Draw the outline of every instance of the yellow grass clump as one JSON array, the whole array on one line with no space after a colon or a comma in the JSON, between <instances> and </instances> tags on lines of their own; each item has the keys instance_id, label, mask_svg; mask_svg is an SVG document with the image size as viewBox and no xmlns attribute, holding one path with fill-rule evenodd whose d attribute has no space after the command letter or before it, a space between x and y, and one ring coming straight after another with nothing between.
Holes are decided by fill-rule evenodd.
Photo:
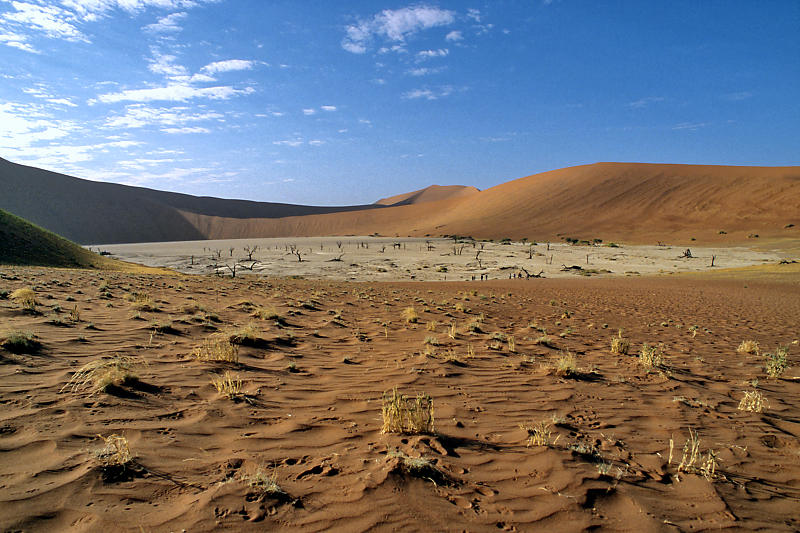
<instances>
[{"instance_id":1,"label":"yellow grass clump","mask_svg":"<svg viewBox=\"0 0 800 533\"><path fill-rule=\"evenodd\" d=\"M745 391L744 395L739 404L737 409L750 412L762 413L765 408L768 408L768 403L761 392L757 390L753 390L751 391Z\"/></svg>"},{"instance_id":2,"label":"yellow grass clump","mask_svg":"<svg viewBox=\"0 0 800 533\"><path fill-rule=\"evenodd\" d=\"M641 365L649 370L653 368L661 367L664 362L664 354L661 346L648 346L645 342L641 349L639 360Z\"/></svg>"},{"instance_id":3,"label":"yellow grass clump","mask_svg":"<svg viewBox=\"0 0 800 533\"><path fill-rule=\"evenodd\" d=\"M227 371L221 376L216 376L211 379L211 383L216 388L217 392L226 396L231 399L235 398L242 394L242 380L237 376L228 371Z\"/></svg>"},{"instance_id":4,"label":"yellow grass clump","mask_svg":"<svg viewBox=\"0 0 800 533\"><path fill-rule=\"evenodd\" d=\"M204 361L220 361L234 363L238 363L239 359L238 350L238 346L222 336L212 336L204 339L203 343L194 350L193 355L198 359Z\"/></svg>"},{"instance_id":5,"label":"yellow grass clump","mask_svg":"<svg viewBox=\"0 0 800 533\"><path fill-rule=\"evenodd\" d=\"M399 393L396 387L390 392L384 392L382 410L383 425L381 433L404 433L409 434L432 433L434 429L433 399L427 394L419 394L415 397L411 398Z\"/></svg>"},{"instance_id":6,"label":"yellow grass clump","mask_svg":"<svg viewBox=\"0 0 800 533\"><path fill-rule=\"evenodd\" d=\"M117 354L111 358L92 361L80 368L60 391L70 388L73 393L82 390L91 390L90 395L106 391L111 385L120 386L139 380L133 369L145 363L141 358L121 355Z\"/></svg>"},{"instance_id":7,"label":"yellow grass clump","mask_svg":"<svg viewBox=\"0 0 800 533\"><path fill-rule=\"evenodd\" d=\"M752 340L746 340L741 342L736 351L742 354L750 354L759 355L759 342Z\"/></svg>"},{"instance_id":8,"label":"yellow grass clump","mask_svg":"<svg viewBox=\"0 0 800 533\"><path fill-rule=\"evenodd\" d=\"M623 331L619 328L617 336L613 337L611 343L611 353L617 355L624 355L628 353L630 346L630 341L622 336Z\"/></svg>"},{"instance_id":9,"label":"yellow grass clump","mask_svg":"<svg viewBox=\"0 0 800 533\"><path fill-rule=\"evenodd\" d=\"M95 456L103 467L124 467L128 465L132 462L133 458L129 445L128 439L120 435L114 434L104 437L98 434L97 437L104 441L104 446L95 452Z\"/></svg>"},{"instance_id":10,"label":"yellow grass clump","mask_svg":"<svg viewBox=\"0 0 800 533\"><path fill-rule=\"evenodd\" d=\"M533 425L526 425L520 424L520 428L525 430L528 434L527 446L549 446L556 443L561 435L556 436L555 440L551 440L552 431L551 430L551 424L545 421L541 421Z\"/></svg>"},{"instance_id":11,"label":"yellow grass clump","mask_svg":"<svg viewBox=\"0 0 800 533\"><path fill-rule=\"evenodd\" d=\"M21 306L23 310L32 312L36 310L36 305L38 304L34 290L28 287L21 288L14 291L10 294L9 298L17 304Z\"/></svg>"},{"instance_id":12,"label":"yellow grass clump","mask_svg":"<svg viewBox=\"0 0 800 533\"><path fill-rule=\"evenodd\" d=\"M134 310L142 312L158 312L160 310L151 296L145 293L133 292L128 298L131 302L131 306Z\"/></svg>"},{"instance_id":13,"label":"yellow grass clump","mask_svg":"<svg viewBox=\"0 0 800 533\"><path fill-rule=\"evenodd\" d=\"M403 317L407 323L417 323L419 319L419 315L413 306L412 307L408 307L403 310Z\"/></svg>"}]
</instances>

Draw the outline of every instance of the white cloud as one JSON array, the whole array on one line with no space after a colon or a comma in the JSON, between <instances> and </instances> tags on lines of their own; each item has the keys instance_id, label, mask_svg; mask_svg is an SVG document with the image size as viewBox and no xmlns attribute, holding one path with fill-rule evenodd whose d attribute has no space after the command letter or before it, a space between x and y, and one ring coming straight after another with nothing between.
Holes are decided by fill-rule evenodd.
<instances>
[{"instance_id":1,"label":"white cloud","mask_svg":"<svg viewBox=\"0 0 800 533\"><path fill-rule=\"evenodd\" d=\"M145 29L154 33L165 33L178 32L182 30L179 22L187 17L187 12L176 12L161 18L155 23L145 26Z\"/></svg>"},{"instance_id":2,"label":"white cloud","mask_svg":"<svg viewBox=\"0 0 800 533\"><path fill-rule=\"evenodd\" d=\"M434 68L430 68L424 67L426 68L417 68L408 70L407 73L412 76L423 76L437 73L442 71L443 69L442 67Z\"/></svg>"},{"instance_id":3,"label":"white cloud","mask_svg":"<svg viewBox=\"0 0 800 533\"><path fill-rule=\"evenodd\" d=\"M325 111L336 111L337 109L337 107L332 105L324 105L319 108Z\"/></svg>"},{"instance_id":4,"label":"white cloud","mask_svg":"<svg viewBox=\"0 0 800 533\"><path fill-rule=\"evenodd\" d=\"M53 104L65 106L70 107L77 107L77 104L74 103L70 100L66 98L49 98L45 100Z\"/></svg>"},{"instance_id":5,"label":"white cloud","mask_svg":"<svg viewBox=\"0 0 800 533\"><path fill-rule=\"evenodd\" d=\"M221 119L224 115L214 112L191 112L190 108L181 106L168 108L162 107L149 107L144 104L135 104L126 106L124 115L113 116L107 119L104 128L139 128L151 125L170 126L179 126L194 122L201 122Z\"/></svg>"},{"instance_id":6,"label":"white cloud","mask_svg":"<svg viewBox=\"0 0 800 533\"><path fill-rule=\"evenodd\" d=\"M463 38L462 32L460 31L455 30L448 33L445 38L448 41L456 42L457 41L461 41Z\"/></svg>"},{"instance_id":7,"label":"white cloud","mask_svg":"<svg viewBox=\"0 0 800 533\"><path fill-rule=\"evenodd\" d=\"M302 111L304 115L309 116L314 115L316 112L316 110L311 108L306 108L308 109L303 109Z\"/></svg>"},{"instance_id":8,"label":"white cloud","mask_svg":"<svg viewBox=\"0 0 800 533\"><path fill-rule=\"evenodd\" d=\"M79 21L73 13L60 7L52 5L43 5L20 1L12 1L11 4L15 11L11 11L0 15L0 19L5 25L9 25L18 31L25 29L43 33L47 37L75 42L80 41L89 42L88 38L80 31L76 25Z\"/></svg>"},{"instance_id":9,"label":"white cloud","mask_svg":"<svg viewBox=\"0 0 800 533\"><path fill-rule=\"evenodd\" d=\"M340 45L348 52L360 54L366 52L369 42L376 36L392 41L403 41L408 37L420 31L440 26L445 26L453 23L455 19L453 12L435 7L419 5L393 10L384 10L374 16L370 19L346 26L346 34Z\"/></svg>"},{"instance_id":10,"label":"white cloud","mask_svg":"<svg viewBox=\"0 0 800 533\"><path fill-rule=\"evenodd\" d=\"M657 97L645 97L635 101L629 103L628 107L639 109L649 106L651 104L665 101L664 97L655 96Z\"/></svg>"},{"instance_id":11,"label":"white cloud","mask_svg":"<svg viewBox=\"0 0 800 533\"><path fill-rule=\"evenodd\" d=\"M310 140L308 143L309 145L314 146L319 146L325 143L321 140Z\"/></svg>"},{"instance_id":12,"label":"white cloud","mask_svg":"<svg viewBox=\"0 0 800 533\"><path fill-rule=\"evenodd\" d=\"M709 126L713 123L707 122L684 122L676 125L671 129L676 130L689 130L693 131L705 127Z\"/></svg>"},{"instance_id":13,"label":"white cloud","mask_svg":"<svg viewBox=\"0 0 800 533\"><path fill-rule=\"evenodd\" d=\"M250 70L258 63L257 61L236 59L231 59L229 60L219 61L211 63L203 67L201 71L206 72L212 75L217 73L233 71Z\"/></svg>"},{"instance_id":14,"label":"white cloud","mask_svg":"<svg viewBox=\"0 0 800 533\"><path fill-rule=\"evenodd\" d=\"M10 47L33 53L38 53L38 51L31 45L27 42L27 36L19 33L11 32L4 33L0 33L0 43Z\"/></svg>"},{"instance_id":15,"label":"white cloud","mask_svg":"<svg viewBox=\"0 0 800 533\"><path fill-rule=\"evenodd\" d=\"M184 77L188 75L188 70L183 66L175 63L177 57L174 55L162 53L155 48L151 48L151 52L154 56L148 59L149 64L147 69L156 74L160 74L170 78L179 77Z\"/></svg>"},{"instance_id":16,"label":"white cloud","mask_svg":"<svg viewBox=\"0 0 800 533\"><path fill-rule=\"evenodd\" d=\"M289 140L273 141L274 146L275 145L284 146L296 147L300 146L304 144L304 141L301 139L292 139L294 140Z\"/></svg>"},{"instance_id":17,"label":"white cloud","mask_svg":"<svg viewBox=\"0 0 800 533\"><path fill-rule=\"evenodd\" d=\"M451 86L441 86L438 90L424 89L417 89L403 93L402 98L407 99L419 99L436 100L440 98L449 96L454 92L454 88Z\"/></svg>"},{"instance_id":18,"label":"white cloud","mask_svg":"<svg viewBox=\"0 0 800 533\"><path fill-rule=\"evenodd\" d=\"M480 22L481 20L481 15L479 10L474 8L471 8L467 10L467 16L472 19L476 22Z\"/></svg>"},{"instance_id":19,"label":"white cloud","mask_svg":"<svg viewBox=\"0 0 800 533\"><path fill-rule=\"evenodd\" d=\"M236 96L253 93L254 89L250 87L239 89L229 86L223 86L200 88L180 83L154 88L125 90L120 92L103 94L98 96L99 101L105 103L112 103L124 101L146 102L151 101L185 101L200 98L205 98L215 100L226 100Z\"/></svg>"},{"instance_id":20,"label":"white cloud","mask_svg":"<svg viewBox=\"0 0 800 533\"><path fill-rule=\"evenodd\" d=\"M200 127L180 127L178 128L165 128L161 129L162 132L170 134L178 134L201 133L210 133L210 130L208 128Z\"/></svg>"},{"instance_id":21,"label":"white cloud","mask_svg":"<svg viewBox=\"0 0 800 533\"><path fill-rule=\"evenodd\" d=\"M446 57L449 53L449 49L439 49L435 50L425 50L418 52L416 56L418 61L420 61L438 57Z\"/></svg>"}]
</instances>

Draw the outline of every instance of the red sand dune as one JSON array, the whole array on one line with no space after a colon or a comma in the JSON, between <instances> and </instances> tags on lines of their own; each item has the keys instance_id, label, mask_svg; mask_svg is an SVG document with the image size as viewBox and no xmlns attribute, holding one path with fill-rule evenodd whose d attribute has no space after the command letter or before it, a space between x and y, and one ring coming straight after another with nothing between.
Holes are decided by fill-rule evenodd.
<instances>
[{"instance_id":1,"label":"red sand dune","mask_svg":"<svg viewBox=\"0 0 800 533\"><path fill-rule=\"evenodd\" d=\"M800 221L800 167L747 167L622 163L599 163L546 172L511 181L480 192L430 203L406 205L377 210L272 219L231 220L183 212L187 219L202 233L211 238L232 238L254 236L298 236L360 234L407 235L411 236L470 235L477 238L525 238L540 240L569 236L582 239L622 240L627 242L688 241L693 237L703 241L744 243L752 233L771 238L796 238Z\"/></svg>"},{"instance_id":2,"label":"red sand dune","mask_svg":"<svg viewBox=\"0 0 800 533\"><path fill-rule=\"evenodd\" d=\"M415 204L441 200L458 197L471 195L480 191L476 187L457 185L444 186L436 185L428 186L430 187L407 193L401 194L378 200L375 204L391 206Z\"/></svg>"},{"instance_id":3,"label":"red sand dune","mask_svg":"<svg viewBox=\"0 0 800 533\"><path fill-rule=\"evenodd\" d=\"M480 192L470 187L434 187L381 200L401 204L334 207L319 207L206 198L107 183L91 182L0 160L0 207L83 244L233 238L370 234L413 236L470 235L476 238L527 238L533 240L556 240L565 237L651 243L655 241L717 243L759 242L748 238L752 233L768 239L798 239L800 230L800 167L746 167L632 163L600 163L561 169L517 179Z\"/></svg>"}]
</instances>

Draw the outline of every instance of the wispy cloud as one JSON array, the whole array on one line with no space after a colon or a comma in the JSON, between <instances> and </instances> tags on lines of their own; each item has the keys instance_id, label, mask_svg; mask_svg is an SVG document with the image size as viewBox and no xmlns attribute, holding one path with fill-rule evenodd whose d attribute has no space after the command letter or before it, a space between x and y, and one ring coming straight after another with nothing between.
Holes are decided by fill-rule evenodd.
<instances>
[{"instance_id":1,"label":"wispy cloud","mask_svg":"<svg viewBox=\"0 0 800 533\"><path fill-rule=\"evenodd\" d=\"M201 88L185 84L171 84L164 87L126 90L118 92L99 95L96 99L103 103L112 103L126 101L142 102L157 101L171 101L182 102L197 99L226 100L236 96L250 94L256 91L251 86L243 89L237 89L231 86L222 86ZM95 102L90 100L90 104Z\"/></svg>"},{"instance_id":2,"label":"wispy cloud","mask_svg":"<svg viewBox=\"0 0 800 533\"><path fill-rule=\"evenodd\" d=\"M309 116L316 114L316 109L310 108L306 108L302 110L302 111L304 115Z\"/></svg>"},{"instance_id":3,"label":"wispy cloud","mask_svg":"<svg viewBox=\"0 0 800 533\"><path fill-rule=\"evenodd\" d=\"M445 40L455 42L463 40L463 36L461 31L453 30L446 35Z\"/></svg>"},{"instance_id":4,"label":"wispy cloud","mask_svg":"<svg viewBox=\"0 0 800 533\"><path fill-rule=\"evenodd\" d=\"M196 122L215 121L223 118L222 114L210 111L202 112L194 112L188 107L179 106L170 108L160 107L150 107L145 104L135 104L126 106L124 114L109 117L103 127L108 128L140 128L153 125L164 126L178 126Z\"/></svg>"},{"instance_id":5,"label":"wispy cloud","mask_svg":"<svg viewBox=\"0 0 800 533\"><path fill-rule=\"evenodd\" d=\"M426 88L424 89L417 89L403 93L402 98L407 99L417 99L436 100L450 95L454 92L454 88L451 86L443 86L435 90Z\"/></svg>"},{"instance_id":6,"label":"wispy cloud","mask_svg":"<svg viewBox=\"0 0 800 533\"><path fill-rule=\"evenodd\" d=\"M176 12L161 18L155 23L145 26L145 30L155 33L169 33L178 32L182 30L179 22L187 17L187 12Z\"/></svg>"},{"instance_id":7,"label":"wispy cloud","mask_svg":"<svg viewBox=\"0 0 800 533\"><path fill-rule=\"evenodd\" d=\"M273 141L273 145L284 146L297 147L302 146L305 142L301 139L298 138L294 139L290 139L277 141Z\"/></svg>"},{"instance_id":8,"label":"wispy cloud","mask_svg":"<svg viewBox=\"0 0 800 533\"><path fill-rule=\"evenodd\" d=\"M440 72L445 69L442 67L432 68L424 67L416 68L406 71L409 75L418 77L433 74Z\"/></svg>"},{"instance_id":9,"label":"wispy cloud","mask_svg":"<svg viewBox=\"0 0 800 533\"><path fill-rule=\"evenodd\" d=\"M728 93L723 96L726 100L733 101L742 101L751 98L753 95L753 93L746 91L740 91L742 92Z\"/></svg>"},{"instance_id":10,"label":"wispy cloud","mask_svg":"<svg viewBox=\"0 0 800 533\"><path fill-rule=\"evenodd\" d=\"M454 12L436 7L420 5L393 10L384 10L367 20L363 20L347 26L346 34L340 45L347 51L353 53L365 53L369 44L373 38L380 37L390 41L401 42L411 35L430 28L452 24L455 20Z\"/></svg>"},{"instance_id":11,"label":"wispy cloud","mask_svg":"<svg viewBox=\"0 0 800 533\"><path fill-rule=\"evenodd\" d=\"M709 126L713 123L710 122L684 122L676 125L671 128L674 130L692 130L692 131Z\"/></svg>"},{"instance_id":12,"label":"wispy cloud","mask_svg":"<svg viewBox=\"0 0 800 533\"><path fill-rule=\"evenodd\" d=\"M644 108L652 104L661 102L665 101L665 97L655 96L645 97L627 104L629 108L639 109Z\"/></svg>"},{"instance_id":13,"label":"wispy cloud","mask_svg":"<svg viewBox=\"0 0 800 533\"><path fill-rule=\"evenodd\" d=\"M418 61L421 61L433 58L442 57L446 57L449 53L449 49L438 49L436 50L423 50L417 53L416 57Z\"/></svg>"},{"instance_id":14,"label":"wispy cloud","mask_svg":"<svg viewBox=\"0 0 800 533\"><path fill-rule=\"evenodd\" d=\"M163 132L169 134L181 134L204 133L210 133L210 130L208 128L200 127L180 127L178 128L164 128L160 130Z\"/></svg>"},{"instance_id":15,"label":"wispy cloud","mask_svg":"<svg viewBox=\"0 0 800 533\"><path fill-rule=\"evenodd\" d=\"M324 105L320 107L321 110L330 112L338 110L337 109L337 107L332 105Z\"/></svg>"},{"instance_id":16,"label":"wispy cloud","mask_svg":"<svg viewBox=\"0 0 800 533\"><path fill-rule=\"evenodd\" d=\"M259 62L251 60L229 59L230 60L219 61L211 63L203 67L201 71L205 72L211 75L224 72L250 70L256 66Z\"/></svg>"}]
</instances>

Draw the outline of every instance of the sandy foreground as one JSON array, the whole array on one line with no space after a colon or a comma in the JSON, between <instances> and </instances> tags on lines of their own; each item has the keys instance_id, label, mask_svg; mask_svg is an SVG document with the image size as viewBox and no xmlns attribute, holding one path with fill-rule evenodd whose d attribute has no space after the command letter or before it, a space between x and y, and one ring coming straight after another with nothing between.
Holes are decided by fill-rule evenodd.
<instances>
[{"instance_id":1,"label":"sandy foreground","mask_svg":"<svg viewBox=\"0 0 800 533\"><path fill-rule=\"evenodd\" d=\"M265 529L316 531L519 531L546 530L692 531L726 529L793 531L800 529L800 330L800 286L797 275L713 280L697 276L430 283L364 283L247 277L169 276L9 267L0 269L0 290L34 287L38 304L34 315L10 299L0 299L0 335L15 330L34 333L39 344L29 351L0 348L0 523L1 531L249 531ZM428 394L433 402L434 428L426 434L381 433L383 394L394 387L407 395ZM117 355L128 356L139 379L93 393L90 385L64 388L82 366ZM192 354L213 339L238 342L238 362L202 361ZM125 437L133 459L121 468L110 466L102 438L114 434ZM779 344L788 347L788 368L776 379L765 374L765 352L775 353ZM227 372L243 389L229 398L210 383ZM762 413L738 409L746 393L760 393L767 405ZM660 347L663 360L648 368L639 356L644 344ZM611 340L619 328L631 344L628 354L611 354ZM761 354L736 352L745 339L759 342ZM695 449L683 447L695 431L698 441ZM419 319L406 321L411 306ZM441 255L430 258L432 271Z\"/></svg>"},{"instance_id":2,"label":"sandy foreground","mask_svg":"<svg viewBox=\"0 0 800 533\"><path fill-rule=\"evenodd\" d=\"M573 278L577 276L630 276L708 271L717 268L732 268L776 262L783 257L778 251L756 251L742 247L689 247L693 258L682 257L687 248L674 246L599 245L593 246L558 243L512 243L455 241L451 239L359 237L278 238L218 240L90 246L91 249L110 252L115 258L157 267L168 267L184 273L214 273L231 276L231 267L236 266L237 272L270 276L359 281L394 281L407 280L432 281L480 280L482 275L491 279L507 279L513 275L540 274L547 278ZM251 256L246 249L258 248Z\"/></svg>"}]
</instances>

